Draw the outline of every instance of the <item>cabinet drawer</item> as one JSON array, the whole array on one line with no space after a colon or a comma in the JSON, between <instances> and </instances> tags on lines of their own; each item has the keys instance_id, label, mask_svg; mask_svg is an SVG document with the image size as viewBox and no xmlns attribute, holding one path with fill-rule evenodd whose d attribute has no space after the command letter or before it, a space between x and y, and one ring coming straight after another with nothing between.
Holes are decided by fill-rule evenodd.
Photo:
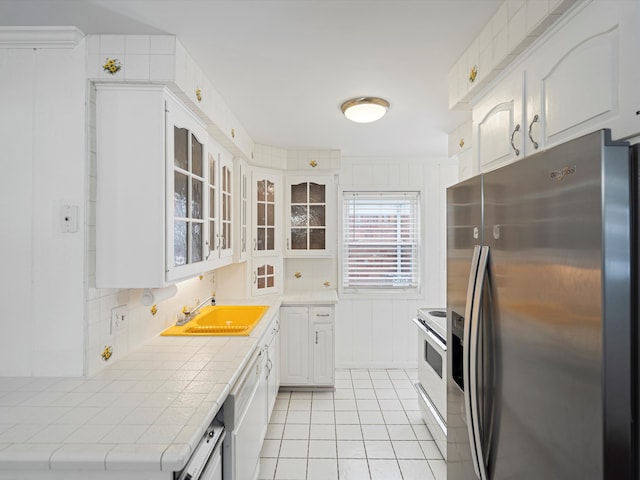
<instances>
[{"instance_id":1,"label":"cabinet drawer","mask_svg":"<svg viewBox=\"0 0 640 480\"><path fill-rule=\"evenodd\" d=\"M334 311L333 307L329 306L315 306L310 308L310 320L316 322L329 321L333 322L334 318Z\"/></svg>"}]
</instances>

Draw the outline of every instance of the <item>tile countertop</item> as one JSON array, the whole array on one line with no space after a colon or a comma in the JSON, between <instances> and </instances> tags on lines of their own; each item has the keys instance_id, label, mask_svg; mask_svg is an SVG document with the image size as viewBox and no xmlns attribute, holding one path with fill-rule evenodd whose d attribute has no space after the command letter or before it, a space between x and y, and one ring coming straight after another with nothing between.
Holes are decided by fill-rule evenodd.
<instances>
[{"instance_id":1,"label":"tile countertop","mask_svg":"<svg viewBox=\"0 0 640 480\"><path fill-rule=\"evenodd\" d=\"M322 290L291 292L282 296L282 306L307 305L317 304L320 305L335 304L339 301L336 289L322 289Z\"/></svg>"},{"instance_id":2,"label":"tile countertop","mask_svg":"<svg viewBox=\"0 0 640 480\"><path fill-rule=\"evenodd\" d=\"M281 304L282 297L265 297L241 301L245 304L267 304L271 307L249 337L154 337L136 350L89 378L0 377L0 478L16 478L16 472L21 471L20 478L66 478L62 473L82 470L85 477L92 471L97 475L102 471L130 471L155 473L178 471L183 468L208 425L214 418ZM303 298L302 294L291 297ZM224 304L240 302L218 302Z\"/></svg>"}]
</instances>

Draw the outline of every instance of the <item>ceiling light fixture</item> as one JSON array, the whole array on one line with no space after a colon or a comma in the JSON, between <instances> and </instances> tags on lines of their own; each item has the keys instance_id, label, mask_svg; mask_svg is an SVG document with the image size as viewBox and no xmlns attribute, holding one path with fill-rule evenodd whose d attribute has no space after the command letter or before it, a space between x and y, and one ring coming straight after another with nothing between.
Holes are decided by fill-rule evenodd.
<instances>
[{"instance_id":1,"label":"ceiling light fixture","mask_svg":"<svg viewBox=\"0 0 640 480\"><path fill-rule=\"evenodd\" d=\"M358 123L369 123L377 120L383 117L390 106L389 102L383 99L375 97L360 97L347 100L341 105L341 109L344 115L349 119Z\"/></svg>"}]
</instances>

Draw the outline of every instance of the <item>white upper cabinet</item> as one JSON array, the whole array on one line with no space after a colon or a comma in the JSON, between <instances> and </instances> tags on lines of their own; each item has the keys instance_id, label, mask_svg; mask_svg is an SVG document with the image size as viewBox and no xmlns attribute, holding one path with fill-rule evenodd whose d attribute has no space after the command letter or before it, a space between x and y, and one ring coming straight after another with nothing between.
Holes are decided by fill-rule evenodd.
<instances>
[{"instance_id":1,"label":"white upper cabinet","mask_svg":"<svg viewBox=\"0 0 640 480\"><path fill-rule=\"evenodd\" d=\"M231 155L210 137L209 140L207 181L208 185L208 200L207 204L208 234L205 244L206 260L209 267L214 268L231 262L233 251L233 176L233 161Z\"/></svg>"},{"instance_id":2,"label":"white upper cabinet","mask_svg":"<svg viewBox=\"0 0 640 480\"><path fill-rule=\"evenodd\" d=\"M476 168L480 171L487 171L518 159L524 155L523 124L523 108L524 84L522 72L515 72L502 81L484 98L473 109L473 124L474 146L473 150L476 156Z\"/></svg>"},{"instance_id":3,"label":"white upper cabinet","mask_svg":"<svg viewBox=\"0 0 640 480\"><path fill-rule=\"evenodd\" d=\"M332 175L321 175L317 176L305 175L286 176L285 183L285 256L323 256L332 255L335 250L336 216L335 205L335 187Z\"/></svg>"},{"instance_id":4,"label":"white upper cabinet","mask_svg":"<svg viewBox=\"0 0 640 480\"><path fill-rule=\"evenodd\" d=\"M252 172L252 213L253 225L252 248L253 256L271 256L281 254L282 224L282 177L280 173L275 171L255 168Z\"/></svg>"},{"instance_id":5,"label":"white upper cabinet","mask_svg":"<svg viewBox=\"0 0 640 480\"><path fill-rule=\"evenodd\" d=\"M597 0L579 3L549 30L548 34L490 89L473 104L473 128L475 159L474 172L489 170L552 146L601 128L610 128L614 139L624 139L640 134L640 62L635 61L640 38L637 20L640 16L640 2L609 2Z\"/></svg>"},{"instance_id":6,"label":"white upper cabinet","mask_svg":"<svg viewBox=\"0 0 640 480\"><path fill-rule=\"evenodd\" d=\"M575 14L559 24L526 64L527 74L527 153L551 146L600 128L610 128L614 139L624 138L640 132L640 116L636 114L640 107L640 64L637 60L640 37L638 33L638 20L640 16L640 4L636 2L612 2L594 1L577 10Z\"/></svg>"},{"instance_id":7,"label":"white upper cabinet","mask_svg":"<svg viewBox=\"0 0 640 480\"><path fill-rule=\"evenodd\" d=\"M205 249L205 200L206 194L205 161L208 136L205 130L184 111L167 99L166 103L167 179L167 211L166 280L174 280L199 273L206 256ZM144 191L121 192L121 194L139 197L144 195ZM147 168L153 168L150 161ZM99 155L98 162L102 161Z\"/></svg>"},{"instance_id":8,"label":"white upper cabinet","mask_svg":"<svg viewBox=\"0 0 640 480\"><path fill-rule=\"evenodd\" d=\"M251 179L251 175L246 161L241 158L237 157L234 160L234 185L235 191L233 195L234 207L234 240L233 238L234 249L233 260L237 263L246 261L248 257L250 232L249 219L250 208L249 203L249 192Z\"/></svg>"},{"instance_id":9,"label":"white upper cabinet","mask_svg":"<svg viewBox=\"0 0 640 480\"><path fill-rule=\"evenodd\" d=\"M161 286L196 275L231 260L221 260L229 255L215 241L229 229L225 225L232 220L218 204L224 202L225 182L220 178L224 171L225 157L231 157L210 140L203 124L172 94L162 86L147 85L97 84L96 89L97 201L96 206L96 283L99 288L148 288Z\"/></svg>"}]
</instances>

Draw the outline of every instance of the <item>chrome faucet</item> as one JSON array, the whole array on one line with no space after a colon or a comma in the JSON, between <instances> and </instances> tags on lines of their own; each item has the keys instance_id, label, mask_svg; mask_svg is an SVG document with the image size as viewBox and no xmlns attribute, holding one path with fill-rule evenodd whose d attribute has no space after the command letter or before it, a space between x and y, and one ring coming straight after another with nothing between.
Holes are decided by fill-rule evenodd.
<instances>
[{"instance_id":1,"label":"chrome faucet","mask_svg":"<svg viewBox=\"0 0 640 480\"><path fill-rule=\"evenodd\" d=\"M207 298L198 305L192 309L184 310L184 317L179 319L176 323L177 327L183 325L190 321L198 314L200 309L206 304L210 301L212 305L216 305L215 296L213 295Z\"/></svg>"}]
</instances>

